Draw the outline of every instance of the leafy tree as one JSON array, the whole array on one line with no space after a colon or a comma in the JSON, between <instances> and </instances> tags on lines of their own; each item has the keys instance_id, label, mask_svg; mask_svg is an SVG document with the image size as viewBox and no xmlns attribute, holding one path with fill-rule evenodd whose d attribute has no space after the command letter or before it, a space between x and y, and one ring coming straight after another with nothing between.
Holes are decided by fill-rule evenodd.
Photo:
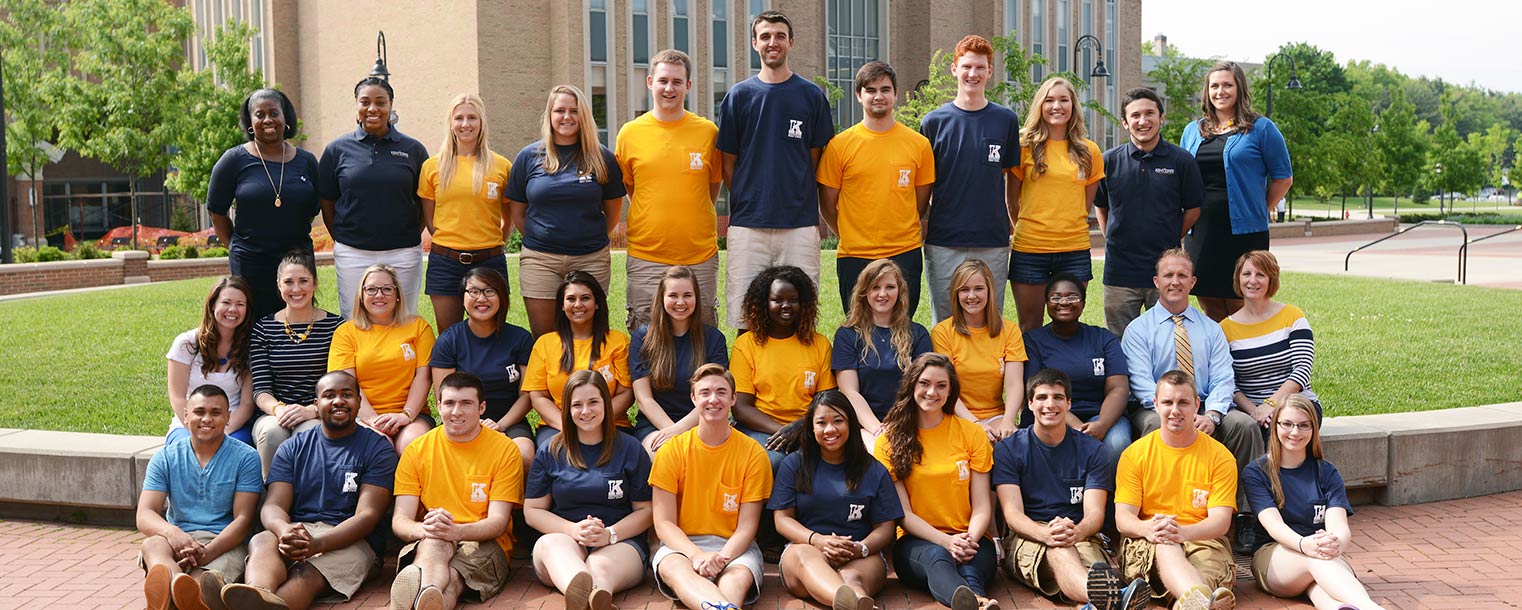
<instances>
[{"instance_id":1,"label":"leafy tree","mask_svg":"<svg viewBox=\"0 0 1522 610\"><path fill-rule=\"evenodd\" d=\"M175 122L174 140L179 150L171 160L177 170L169 177L168 186L174 190L187 193L194 201L205 201L212 167L226 150L247 140L239 128L239 116L242 100L249 93L264 86L262 78L249 67L249 42L256 30L242 22L230 21L204 42L208 59L213 69L208 71L183 71L179 83L187 94L188 105L182 118Z\"/></svg>"},{"instance_id":2,"label":"leafy tree","mask_svg":"<svg viewBox=\"0 0 1522 610\"><path fill-rule=\"evenodd\" d=\"M1442 169L1432 174L1431 186L1442 191L1445 198L1461 193L1472 193L1482 187L1485 179L1485 166L1479 151L1461 138L1456 130L1458 121L1454 120L1456 105L1453 95L1445 95L1442 101L1441 112L1444 123L1435 130L1432 138L1433 146L1429 157L1433 165Z\"/></svg>"},{"instance_id":3,"label":"leafy tree","mask_svg":"<svg viewBox=\"0 0 1522 610\"><path fill-rule=\"evenodd\" d=\"M829 81L824 75L818 75L810 79L824 92L831 108L836 107L845 96L845 90ZM834 124L835 133L839 133L843 129L840 125Z\"/></svg>"},{"instance_id":4,"label":"leafy tree","mask_svg":"<svg viewBox=\"0 0 1522 610\"><path fill-rule=\"evenodd\" d=\"M1515 130L1503 123L1492 124L1485 132L1475 132L1468 135L1467 142L1480 156L1482 164L1485 169L1485 185L1496 187L1501 186L1506 165L1506 158L1512 143L1516 136Z\"/></svg>"},{"instance_id":5,"label":"leafy tree","mask_svg":"<svg viewBox=\"0 0 1522 610\"><path fill-rule=\"evenodd\" d=\"M1376 143L1376 117L1369 103L1365 99L1349 94L1340 94L1335 100L1336 109L1328 121L1328 131L1322 140L1325 156L1338 182L1320 185L1329 191L1334 188L1341 197L1344 211L1348 194L1372 197L1373 189L1380 181L1383 166Z\"/></svg>"},{"instance_id":6,"label":"leafy tree","mask_svg":"<svg viewBox=\"0 0 1522 610\"><path fill-rule=\"evenodd\" d=\"M1276 63L1273 84L1277 97L1272 118L1285 136L1294 168L1295 184L1291 193L1309 194L1325 200L1340 192L1343 186L1337 169L1336 148L1323 141L1329 130L1327 118L1335 111L1334 101L1338 95L1348 93L1350 88L1341 66L1337 63L1333 54L1306 43L1295 43L1282 46L1278 52L1293 58L1302 89L1286 90L1291 73L1287 62ZM1263 73L1250 79L1257 112L1267 112L1266 97L1269 81Z\"/></svg>"},{"instance_id":7,"label":"leafy tree","mask_svg":"<svg viewBox=\"0 0 1522 610\"><path fill-rule=\"evenodd\" d=\"M1026 115L1029 104L1039 87L1039 83L1033 82L1030 77L1034 66L1047 64L1045 56L1032 55L1019 43L1016 32L1012 30L1008 36L996 36L989 41L997 54L1003 58L1005 78L987 89L987 97L1012 109L1022 120Z\"/></svg>"},{"instance_id":8,"label":"leafy tree","mask_svg":"<svg viewBox=\"0 0 1522 610\"><path fill-rule=\"evenodd\" d=\"M54 139L55 115L53 110L54 90L65 76L63 71L69 59L58 39L62 34L62 14L55 6L44 0L0 0L0 47L3 51L3 63L6 119L4 123L7 146L7 173L36 177L53 161L45 144ZM32 209L33 241L40 243L42 228L38 209ZM33 201L41 201L34 179L31 183Z\"/></svg>"},{"instance_id":9,"label":"leafy tree","mask_svg":"<svg viewBox=\"0 0 1522 610\"><path fill-rule=\"evenodd\" d=\"M1410 196L1430 172L1432 166L1427 162L1428 134L1429 128L1425 121L1416 120L1415 106L1406 100L1404 88L1394 88L1390 106L1381 113L1379 122L1380 128L1376 140L1380 156L1385 168L1384 185L1397 199L1402 195Z\"/></svg>"},{"instance_id":10,"label":"leafy tree","mask_svg":"<svg viewBox=\"0 0 1522 610\"><path fill-rule=\"evenodd\" d=\"M953 56L941 49L937 49L930 60L928 70L929 77L926 83L908 92L903 103L898 106L895 112L895 117L897 121L917 131L920 129L921 121L925 115L955 98L957 94L957 83L951 71Z\"/></svg>"},{"instance_id":11,"label":"leafy tree","mask_svg":"<svg viewBox=\"0 0 1522 610\"><path fill-rule=\"evenodd\" d=\"M1165 140L1177 143L1187 123L1195 116L1199 93L1204 82L1206 72L1214 61L1210 59L1184 57L1175 47L1170 46L1164 55L1158 59L1153 69L1147 72L1147 78L1161 86L1159 93L1164 98L1166 119L1161 133Z\"/></svg>"}]
</instances>

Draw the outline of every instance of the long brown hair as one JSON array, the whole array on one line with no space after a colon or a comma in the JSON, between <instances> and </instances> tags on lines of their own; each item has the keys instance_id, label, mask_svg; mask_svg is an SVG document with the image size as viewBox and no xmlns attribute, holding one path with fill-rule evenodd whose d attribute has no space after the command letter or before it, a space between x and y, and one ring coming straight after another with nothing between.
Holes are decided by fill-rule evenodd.
<instances>
[{"instance_id":1,"label":"long brown hair","mask_svg":"<svg viewBox=\"0 0 1522 610\"><path fill-rule=\"evenodd\" d=\"M963 262L954 269L950 283L951 317L955 331L962 336L971 336L966 315L958 298L958 292L974 275L982 275L988 291L987 303L984 310L985 324L990 337L998 337L1003 328L1002 312L996 310L994 296L996 287L991 268L981 260L973 258Z\"/></svg>"},{"instance_id":2,"label":"long brown hair","mask_svg":"<svg viewBox=\"0 0 1522 610\"><path fill-rule=\"evenodd\" d=\"M913 467L922 461L924 449L919 437L917 417L918 406L914 399L914 391L920 378L927 368L941 368L947 373L949 380L949 390L941 411L949 417L956 417L955 406L959 397L960 387L954 365L948 357L940 353L930 352L916 357L903 377L894 403L884 418L885 431L891 450L891 469L896 479L903 480L911 474Z\"/></svg>"},{"instance_id":3,"label":"long brown hair","mask_svg":"<svg viewBox=\"0 0 1522 610\"><path fill-rule=\"evenodd\" d=\"M252 294L249 283L240 276L225 276L210 290L203 306L203 314L195 341L189 346L191 354L201 356L201 374L208 377L218 366L218 344L220 340L216 322L215 307L224 290L238 290L244 295L246 306L243 319L233 331L232 346L227 356L230 369L240 376L251 371L248 358L251 332L254 321L252 314L247 308Z\"/></svg>"},{"instance_id":4,"label":"long brown hair","mask_svg":"<svg viewBox=\"0 0 1522 610\"><path fill-rule=\"evenodd\" d=\"M1091 170L1092 160L1086 137L1086 129L1076 89L1070 82L1060 77L1051 77L1042 83L1035 94L1020 132L1020 147L1031 152L1035 175L1025 175L1023 180L1032 181L1045 174L1048 168L1046 160L1046 145L1050 138L1047 124L1043 117L1043 102L1057 86L1067 87L1072 107L1065 129L1069 159L1078 167L1078 181L1086 181Z\"/></svg>"},{"instance_id":5,"label":"long brown hair","mask_svg":"<svg viewBox=\"0 0 1522 610\"><path fill-rule=\"evenodd\" d=\"M548 446L550 453L564 456L569 464L578 469L587 469L587 462L582 453L577 431L570 407L574 390L591 385L599 391L604 407L604 418L602 424L603 439L601 452L595 465L600 466L608 464L614 454L615 446L621 435L617 430L615 416L611 403L611 393L603 376L599 372L583 369L572 373L568 378L563 388L561 406L561 430L550 439Z\"/></svg>"},{"instance_id":6,"label":"long brown hair","mask_svg":"<svg viewBox=\"0 0 1522 610\"><path fill-rule=\"evenodd\" d=\"M1249 84L1244 70L1237 62L1223 60L1213 64L1206 73L1201 93L1201 110L1203 115L1200 121L1200 129L1202 136L1216 133L1219 127L1215 114L1215 109L1210 100L1209 84L1210 76L1216 72L1227 71L1231 73L1235 82L1237 94L1232 125L1235 131L1241 133L1250 132L1255 121L1260 115L1252 110Z\"/></svg>"},{"instance_id":7,"label":"long brown hair","mask_svg":"<svg viewBox=\"0 0 1522 610\"><path fill-rule=\"evenodd\" d=\"M708 360L705 351L705 328L703 322L703 294L695 275L689 267L679 265L667 268L662 274L653 298L650 321L640 355L649 366L651 386L657 390L670 390L675 386L677 365L675 361L676 341L672 320L664 308L664 295L670 281L685 280L691 284L695 302L686 337L691 349L690 367L694 370Z\"/></svg>"},{"instance_id":8,"label":"long brown hair","mask_svg":"<svg viewBox=\"0 0 1522 610\"><path fill-rule=\"evenodd\" d=\"M1288 397L1285 402L1274 409L1272 417L1275 428L1271 434L1264 468L1276 506L1282 510L1284 503L1284 495L1280 475L1280 470L1283 459L1283 450L1278 434L1277 423L1282 412L1291 408L1299 410L1306 415L1311 427L1311 436L1306 448L1306 460L1319 460L1323 457L1319 431L1320 422L1311 400L1299 394L1293 394Z\"/></svg>"},{"instance_id":9,"label":"long brown hair","mask_svg":"<svg viewBox=\"0 0 1522 610\"><path fill-rule=\"evenodd\" d=\"M877 347L871 336L874 329L873 312L867 299L875 284L885 276L893 277L899 289L897 298L890 315L890 342L897 355L898 367L901 371L908 368L912 350L911 321L909 315L908 288L902 271L898 265L890 259L878 259L868 264L861 272L850 296L851 308L843 326L854 329L866 349L861 355L861 362L865 362L868 354L877 355Z\"/></svg>"},{"instance_id":10,"label":"long brown hair","mask_svg":"<svg viewBox=\"0 0 1522 610\"><path fill-rule=\"evenodd\" d=\"M598 184L606 184L609 172L605 164L597 134L596 120L586 95L579 89L570 85L559 85L550 90L542 118L541 130L543 165L545 173L554 174L574 163L579 166L578 175L590 175ZM577 151L571 159L562 159L554 140L553 109L556 98L562 94L572 96L577 109L578 133Z\"/></svg>"},{"instance_id":11,"label":"long brown hair","mask_svg":"<svg viewBox=\"0 0 1522 610\"><path fill-rule=\"evenodd\" d=\"M564 310L565 295L569 286L573 284L584 286L592 293L597 308L593 315L592 341L589 355L588 368L600 358L601 352L610 332L608 306L606 294L594 276L584 271L574 270L565 275L563 280L557 290L555 301L559 306L555 311L555 331L560 339L562 346L560 369L562 373L570 373L576 369L574 335L570 320Z\"/></svg>"}]
</instances>

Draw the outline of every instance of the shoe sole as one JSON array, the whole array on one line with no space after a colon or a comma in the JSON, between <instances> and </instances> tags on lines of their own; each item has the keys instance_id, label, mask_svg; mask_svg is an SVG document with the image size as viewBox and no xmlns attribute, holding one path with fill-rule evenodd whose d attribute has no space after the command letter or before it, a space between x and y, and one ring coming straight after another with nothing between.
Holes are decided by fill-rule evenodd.
<instances>
[{"instance_id":1,"label":"shoe sole","mask_svg":"<svg viewBox=\"0 0 1522 610\"><path fill-rule=\"evenodd\" d=\"M445 605L442 593L437 587L429 586L422 589L418 596L415 608L418 610L443 610Z\"/></svg>"},{"instance_id":2,"label":"shoe sole","mask_svg":"<svg viewBox=\"0 0 1522 610\"><path fill-rule=\"evenodd\" d=\"M1200 589L1191 589L1183 596L1178 599L1175 605L1175 610L1210 610L1210 600L1209 595Z\"/></svg>"},{"instance_id":3,"label":"shoe sole","mask_svg":"<svg viewBox=\"0 0 1522 610\"><path fill-rule=\"evenodd\" d=\"M1209 608L1212 610L1235 610L1237 606L1237 600L1232 590L1222 587L1212 594L1212 599Z\"/></svg>"},{"instance_id":4,"label":"shoe sole","mask_svg":"<svg viewBox=\"0 0 1522 610\"><path fill-rule=\"evenodd\" d=\"M847 585L843 584L837 588L833 598L832 610L858 610L858 599L854 589Z\"/></svg>"},{"instance_id":5,"label":"shoe sole","mask_svg":"<svg viewBox=\"0 0 1522 610\"><path fill-rule=\"evenodd\" d=\"M1141 579L1136 579L1122 591L1119 603L1114 609L1119 610L1142 610L1150 605L1151 597L1151 590L1147 582Z\"/></svg>"},{"instance_id":6,"label":"shoe sole","mask_svg":"<svg viewBox=\"0 0 1522 610\"><path fill-rule=\"evenodd\" d=\"M421 571L415 564L404 567L398 571L390 591L390 610L413 610L414 604L417 600L421 589Z\"/></svg>"},{"instance_id":7,"label":"shoe sole","mask_svg":"<svg viewBox=\"0 0 1522 610\"><path fill-rule=\"evenodd\" d=\"M565 610L587 610L590 606L590 597L593 591L593 580L590 574L586 572L578 572L567 585L565 592Z\"/></svg>"},{"instance_id":8,"label":"shoe sole","mask_svg":"<svg viewBox=\"0 0 1522 610\"><path fill-rule=\"evenodd\" d=\"M594 587L589 597L589 604L590 610L612 610L613 606L612 601L612 593L605 589Z\"/></svg>"},{"instance_id":9,"label":"shoe sole","mask_svg":"<svg viewBox=\"0 0 1522 610\"><path fill-rule=\"evenodd\" d=\"M172 574L166 565L158 564L150 568L147 572L144 583L144 591L147 610L169 610L171 598L171 586Z\"/></svg>"},{"instance_id":10,"label":"shoe sole","mask_svg":"<svg viewBox=\"0 0 1522 610\"><path fill-rule=\"evenodd\" d=\"M227 605L222 600L221 593L226 584L221 575L213 571L205 570L195 577L200 588L203 603L210 610L229 610Z\"/></svg>"},{"instance_id":11,"label":"shoe sole","mask_svg":"<svg viewBox=\"0 0 1522 610\"><path fill-rule=\"evenodd\" d=\"M183 573L175 575L171 583L170 592L174 607L178 610L210 610L203 599L199 582L193 577Z\"/></svg>"},{"instance_id":12,"label":"shoe sole","mask_svg":"<svg viewBox=\"0 0 1522 610\"><path fill-rule=\"evenodd\" d=\"M1095 562L1088 571L1086 589L1090 604L1097 610L1121 610L1124 590L1120 574L1106 562Z\"/></svg>"},{"instance_id":13,"label":"shoe sole","mask_svg":"<svg viewBox=\"0 0 1522 610\"><path fill-rule=\"evenodd\" d=\"M243 584L232 584L224 588L222 592L223 602L230 608L236 608L240 610L289 610L288 605L271 594L255 586Z\"/></svg>"},{"instance_id":14,"label":"shoe sole","mask_svg":"<svg viewBox=\"0 0 1522 610\"><path fill-rule=\"evenodd\" d=\"M975 593L969 588L964 585L959 587L955 590L951 599L951 610L979 610L979 602Z\"/></svg>"}]
</instances>

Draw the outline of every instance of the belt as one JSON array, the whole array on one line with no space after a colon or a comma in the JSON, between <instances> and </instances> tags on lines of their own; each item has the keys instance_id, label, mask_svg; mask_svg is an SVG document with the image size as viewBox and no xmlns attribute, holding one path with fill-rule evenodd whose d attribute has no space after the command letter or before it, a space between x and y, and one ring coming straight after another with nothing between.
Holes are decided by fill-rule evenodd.
<instances>
[{"instance_id":1,"label":"belt","mask_svg":"<svg viewBox=\"0 0 1522 610\"><path fill-rule=\"evenodd\" d=\"M466 251L456 250L433 242L430 251L455 260L461 264L470 265L481 260L494 257L504 253L504 248L500 246L482 250Z\"/></svg>"}]
</instances>

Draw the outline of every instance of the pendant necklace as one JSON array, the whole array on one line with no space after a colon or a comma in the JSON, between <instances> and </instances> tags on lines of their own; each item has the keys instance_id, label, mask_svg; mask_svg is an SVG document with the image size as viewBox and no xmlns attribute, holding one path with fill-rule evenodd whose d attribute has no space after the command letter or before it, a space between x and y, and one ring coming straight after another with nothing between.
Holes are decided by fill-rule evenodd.
<instances>
[{"instance_id":1,"label":"pendant necklace","mask_svg":"<svg viewBox=\"0 0 1522 610\"><path fill-rule=\"evenodd\" d=\"M275 194L274 201L274 205L277 209L282 206L282 202L281 193L283 189L283 183L285 160L280 160L280 175L279 184L277 185L273 175L269 172L265 158L261 150L259 151L257 142L255 144L255 149L268 179ZM282 141L280 154L283 157L285 142Z\"/></svg>"}]
</instances>

